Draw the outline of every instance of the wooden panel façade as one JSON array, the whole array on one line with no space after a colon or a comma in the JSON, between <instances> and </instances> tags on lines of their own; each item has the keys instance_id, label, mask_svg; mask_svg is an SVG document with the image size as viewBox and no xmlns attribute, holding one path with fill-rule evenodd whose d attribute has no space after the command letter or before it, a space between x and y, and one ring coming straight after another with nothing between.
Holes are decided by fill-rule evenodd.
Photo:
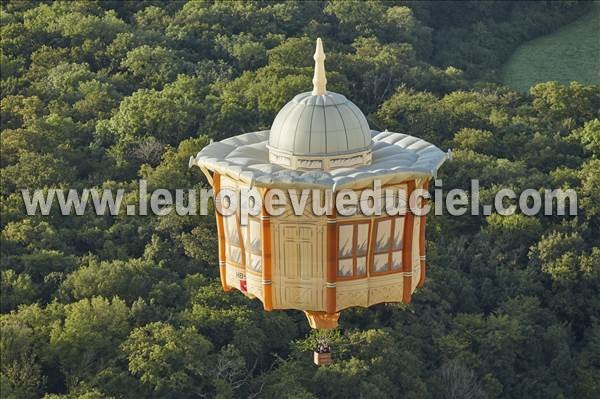
<instances>
[{"instance_id":1,"label":"wooden panel fa\u00e7ade","mask_svg":"<svg viewBox=\"0 0 600 399\"><path fill-rule=\"evenodd\" d=\"M274 308L284 309L293 308L320 311L324 309L323 301L325 280L324 256L323 251L324 241L322 224L312 224L274 221L272 218L272 229L274 237L278 238L274 240L273 283L273 292Z\"/></svg>"}]
</instances>

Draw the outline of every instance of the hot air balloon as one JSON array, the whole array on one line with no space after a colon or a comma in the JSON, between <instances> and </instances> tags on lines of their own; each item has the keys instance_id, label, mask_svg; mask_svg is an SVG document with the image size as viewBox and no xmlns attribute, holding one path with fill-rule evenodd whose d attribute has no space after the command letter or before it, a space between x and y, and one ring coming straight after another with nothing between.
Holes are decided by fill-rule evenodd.
<instances>
[{"instance_id":1,"label":"hot air balloon","mask_svg":"<svg viewBox=\"0 0 600 399\"><path fill-rule=\"evenodd\" d=\"M413 192L418 189L427 190L429 182L448 155L428 142L408 134L372 130L360 109L343 95L326 90L325 59L322 42L319 38L314 56L315 66L312 92L299 93L279 111L269 130L243 134L207 145L189 162L204 171L215 195L219 253L220 280L225 291L237 289L250 298L259 298L266 311L281 309L296 309L304 311L312 329L336 329L341 310L356 306L365 307L388 302L410 302L412 293L424 283L426 267L425 248L425 215L416 215L410 208ZM381 185L383 194L369 196L371 202L381 200L403 205L397 214L382 213L341 215L330 201L324 213L315 212L314 206L306 206L299 214L295 208L299 195L280 205L277 214L272 214L273 190L308 190L304 204L322 204L343 191L353 191L359 199L376 183ZM259 193L262 207L245 221L239 209L233 213L223 212L225 197L219 194L226 191L240 195L239 203L247 205L249 198L243 197L251 188ZM325 354L320 361L317 354L329 353L326 342L321 344L323 349L314 355L317 364L330 362ZM416 200L422 206L427 200L422 196Z\"/></svg>"}]
</instances>

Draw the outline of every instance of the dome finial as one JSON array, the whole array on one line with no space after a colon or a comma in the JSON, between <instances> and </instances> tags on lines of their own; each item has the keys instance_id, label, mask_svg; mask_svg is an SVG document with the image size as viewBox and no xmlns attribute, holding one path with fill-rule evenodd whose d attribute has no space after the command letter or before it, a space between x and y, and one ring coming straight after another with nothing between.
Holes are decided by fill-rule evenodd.
<instances>
[{"instance_id":1,"label":"dome finial","mask_svg":"<svg viewBox=\"0 0 600 399\"><path fill-rule=\"evenodd\" d=\"M324 52L321 38L317 39L316 49L315 53L313 57L315 61L315 69L313 79L312 81L314 86L313 87L312 95L326 95L326 86L327 80L325 74L325 69L324 62L326 57Z\"/></svg>"}]
</instances>

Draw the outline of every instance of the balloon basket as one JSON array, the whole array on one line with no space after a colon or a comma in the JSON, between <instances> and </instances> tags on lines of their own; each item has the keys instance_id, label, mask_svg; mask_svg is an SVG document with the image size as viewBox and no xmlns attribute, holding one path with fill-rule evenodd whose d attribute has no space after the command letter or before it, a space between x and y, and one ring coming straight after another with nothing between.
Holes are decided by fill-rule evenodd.
<instances>
[{"instance_id":1,"label":"balloon basket","mask_svg":"<svg viewBox=\"0 0 600 399\"><path fill-rule=\"evenodd\" d=\"M316 351L314 353L314 361L315 365L319 366L326 365L332 363L332 356L331 352L324 353L320 353Z\"/></svg>"},{"instance_id":2,"label":"balloon basket","mask_svg":"<svg viewBox=\"0 0 600 399\"><path fill-rule=\"evenodd\" d=\"M324 338L319 338L318 341L317 346L315 349L313 359L314 363L318 366L326 365L332 363L332 351L331 346L328 341Z\"/></svg>"}]
</instances>

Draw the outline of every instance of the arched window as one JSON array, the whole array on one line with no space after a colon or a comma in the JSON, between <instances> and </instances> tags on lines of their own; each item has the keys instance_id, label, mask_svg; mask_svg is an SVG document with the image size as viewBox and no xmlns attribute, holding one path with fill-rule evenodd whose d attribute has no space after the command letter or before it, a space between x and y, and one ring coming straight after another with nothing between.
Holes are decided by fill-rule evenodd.
<instances>
[{"instance_id":1,"label":"arched window","mask_svg":"<svg viewBox=\"0 0 600 399\"><path fill-rule=\"evenodd\" d=\"M344 222L338 223L338 264L337 273L338 279L350 279L366 277L367 271L367 256L370 221L357 221L355 222Z\"/></svg>"},{"instance_id":2,"label":"arched window","mask_svg":"<svg viewBox=\"0 0 600 399\"><path fill-rule=\"evenodd\" d=\"M247 270L260 273L262 270L262 259L261 236L261 225L260 220L254 217L250 217L247 225L241 226L244 240L244 246L246 253L246 258L245 256Z\"/></svg>"},{"instance_id":3,"label":"arched window","mask_svg":"<svg viewBox=\"0 0 600 399\"><path fill-rule=\"evenodd\" d=\"M246 223L241 223L242 219L239 208L235 214L223 217L224 222L227 247L227 260L236 265L245 267L246 271L256 272L258 273L262 272L261 222L256 216L247 216ZM241 209L249 209L244 207L248 207L248 196L241 194Z\"/></svg>"},{"instance_id":4,"label":"arched window","mask_svg":"<svg viewBox=\"0 0 600 399\"><path fill-rule=\"evenodd\" d=\"M240 235L238 229L239 224L238 223L237 216L235 215L225 216L223 218L225 228L226 244L226 257L227 261L237 265L242 265L242 247L240 239Z\"/></svg>"},{"instance_id":5,"label":"arched window","mask_svg":"<svg viewBox=\"0 0 600 399\"><path fill-rule=\"evenodd\" d=\"M374 224L374 235L371 268L370 272L374 275L401 271L402 267L402 246L404 226L404 217L399 216L397 217L387 217L376 220Z\"/></svg>"}]
</instances>

